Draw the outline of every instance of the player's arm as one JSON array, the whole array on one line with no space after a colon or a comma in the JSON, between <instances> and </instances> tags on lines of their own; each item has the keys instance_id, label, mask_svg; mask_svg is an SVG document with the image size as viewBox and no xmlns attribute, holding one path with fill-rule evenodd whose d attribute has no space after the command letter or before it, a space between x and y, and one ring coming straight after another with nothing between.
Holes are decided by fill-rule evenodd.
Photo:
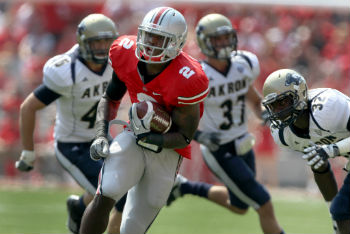
<instances>
[{"instance_id":1,"label":"player's arm","mask_svg":"<svg viewBox=\"0 0 350 234\"><path fill-rule=\"evenodd\" d=\"M109 153L108 132L109 121L115 118L120 105L122 99L127 89L124 83L119 79L115 73L113 73L113 76L108 85L106 91L100 100L97 108L96 123L96 130L95 139L90 148L90 157L94 160L98 160L103 157L107 157Z\"/></svg>"},{"instance_id":2,"label":"player's arm","mask_svg":"<svg viewBox=\"0 0 350 234\"><path fill-rule=\"evenodd\" d=\"M198 103L193 105L188 105L180 107L175 108L172 113L172 120L176 127L177 125L177 131L164 134L163 137L164 138L163 147L168 148L184 148L190 143L193 138L199 123L200 117L200 108Z\"/></svg>"},{"instance_id":3,"label":"player's arm","mask_svg":"<svg viewBox=\"0 0 350 234\"><path fill-rule=\"evenodd\" d=\"M261 102L262 98L260 94L253 85L250 85L248 91L246 95L247 101L247 102L250 106L255 114L258 118L262 119L262 107Z\"/></svg>"},{"instance_id":4,"label":"player's arm","mask_svg":"<svg viewBox=\"0 0 350 234\"><path fill-rule=\"evenodd\" d=\"M187 105L179 107L174 108L172 112L172 119L173 125L175 130L172 130L164 134L159 134L150 132L141 140L144 142L150 144L155 145L161 148L168 148L177 149L186 147L190 143L193 138L199 123L200 117L200 109L199 104L195 104L191 105Z\"/></svg>"},{"instance_id":5,"label":"player's arm","mask_svg":"<svg viewBox=\"0 0 350 234\"><path fill-rule=\"evenodd\" d=\"M42 109L61 96L53 91L49 89L44 85L41 85L25 99L21 105L20 110L19 122L20 128L20 133L23 150L21 154L20 160L16 162L16 166L19 170L23 171L27 171L32 170L35 158L34 149L34 141L33 136L35 127L36 117L36 112L41 109Z\"/></svg>"},{"instance_id":6,"label":"player's arm","mask_svg":"<svg viewBox=\"0 0 350 234\"><path fill-rule=\"evenodd\" d=\"M115 118L120 105L121 101L123 97L126 92L126 87L124 83L119 79L115 73L113 73L113 76L108 85L106 91L100 100L97 108L96 123L96 138L100 136L107 137L108 133L108 127L109 121Z\"/></svg>"}]
</instances>

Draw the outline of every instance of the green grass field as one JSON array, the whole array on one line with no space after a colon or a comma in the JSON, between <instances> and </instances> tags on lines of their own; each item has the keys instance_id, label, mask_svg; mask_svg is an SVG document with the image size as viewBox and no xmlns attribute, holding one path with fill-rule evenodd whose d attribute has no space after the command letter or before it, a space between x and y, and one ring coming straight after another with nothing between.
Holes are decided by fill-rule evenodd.
<instances>
[{"instance_id":1,"label":"green grass field","mask_svg":"<svg viewBox=\"0 0 350 234\"><path fill-rule=\"evenodd\" d=\"M72 193L79 193L81 190L62 188L6 188L2 187L0 190L0 234L8 234L19 233L23 234L54 233L69 233L65 226L67 214L66 213L65 201L68 195ZM246 215L242 216L236 215L218 206L203 199L188 196L178 200L169 208L164 208L160 213L148 233L153 234L256 234L261 233L256 212L250 210ZM272 192L273 199L276 214L280 223L288 234L328 234L332 233L331 223L325 203L318 197L307 196L299 193L284 191L282 192Z\"/></svg>"}]
</instances>

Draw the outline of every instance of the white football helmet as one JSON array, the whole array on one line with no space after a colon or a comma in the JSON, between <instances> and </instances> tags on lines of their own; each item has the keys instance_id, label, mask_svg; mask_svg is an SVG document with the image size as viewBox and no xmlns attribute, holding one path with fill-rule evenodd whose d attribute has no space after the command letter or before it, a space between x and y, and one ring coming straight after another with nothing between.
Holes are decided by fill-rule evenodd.
<instances>
[{"instance_id":1,"label":"white football helmet","mask_svg":"<svg viewBox=\"0 0 350 234\"><path fill-rule=\"evenodd\" d=\"M137 58L141 61L148 63L162 63L167 62L175 58L181 51L185 43L187 35L187 24L182 14L173 8L167 7L160 7L154 9L147 13L142 22L138 28L137 44L137 48L135 52Z\"/></svg>"},{"instance_id":2,"label":"white football helmet","mask_svg":"<svg viewBox=\"0 0 350 234\"><path fill-rule=\"evenodd\" d=\"M263 87L263 92L264 98L262 102L269 114L269 118L271 122L275 127L279 128L283 128L295 122L297 118L307 107L308 96L307 95L307 85L305 79L300 74L293 70L289 69L280 69L270 74L265 81Z\"/></svg>"},{"instance_id":3,"label":"white football helmet","mask_svg":"<svg viewBox=\"0 0 350 234\"><path fill-rule=\"evenodd\" d=\"M229 19L223 15L219 14L210 14L201 18L196 27L197 41L198 45L201 49L202 53L209 57L212 57L218 59L228 59L231 57L231 53L237 49L237 36L236 31L233 27ZM216 46L213 42L215 38L222 35L228 35L229 39L226 45L222 46Z\"/></svg>"},{"instance_id":4,"label":"white football helmet","mask_svg":"<svg viewBox=\"0 0 350 234\"><path fill-rule=\"evenodd\" d=\"M79 47L80 56L86 60L90 60L96 63L102 64L107 62L108 58L109 48L102 50L98 50L91 48L91 42L95 40L110 39L112 44L113 40L117 38L119 35L117 31L116 27L113 21L109 18L102 14L90 14L82 20L78 26L76 34Z\"/></svg>"}]
</instances>

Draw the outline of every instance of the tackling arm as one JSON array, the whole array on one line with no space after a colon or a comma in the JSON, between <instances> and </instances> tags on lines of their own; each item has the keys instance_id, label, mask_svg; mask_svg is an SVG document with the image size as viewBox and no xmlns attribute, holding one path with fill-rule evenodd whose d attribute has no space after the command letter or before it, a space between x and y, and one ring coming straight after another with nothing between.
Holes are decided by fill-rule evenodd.
<instances>
[{"instance_id":1,"label":"tackling arm","mask_svg":"<svg viewBox=\"0 0 350 234\"><path fill-rule=\"evenodd\" d=\"M20 110L20 119L19 117L20 132L23 149L33 151L34 149L34 144L33 135L35 126L36 116L36 112L41 109L45 107L46 105L39 100L32 92L24 101L21 105Z\"/></svg>"},{"instance_id":2,"label":"tackling arm","mask_svg":"<svg viewBox=\"0 0 350 234\"><path fill-rule=\"evenodd\" d=\"M253 85L250 85L249 89L246 95L247 101L250 105L256 116L260 119L262 119L262 107L261 102L262 98L258 91L256 89Z\"/></svg>"}]
</instances>

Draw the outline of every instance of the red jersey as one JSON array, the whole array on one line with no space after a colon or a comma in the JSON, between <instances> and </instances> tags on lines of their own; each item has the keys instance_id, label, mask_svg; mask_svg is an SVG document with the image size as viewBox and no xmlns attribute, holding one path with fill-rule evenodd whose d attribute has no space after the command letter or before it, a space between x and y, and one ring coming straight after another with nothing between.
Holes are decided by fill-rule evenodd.
<instances>
[{"instance_id":1,"label":"red jersey","mask_svg":"<svg viewBox=\"0 0 350 234\"><path fill-rule=\"evenodd\" d=\"M121 36L112 44L109 55L111 64L115 72L120 80L125 83L132 103L139 102L146 100L155 101L164 106L170 113L175 107L200 103L201 111L201 116L203 111L203 101L206 97L209 91L208 86L209 81L197 60L182 52L174 59L170 63L159 75L149 82L144 85L141 73L139 73L137 65L139 61L135 54L136 48L136 36ZM191 158L191 149L189 145L182 149L174 149L181 155L187 158Z\"/></svg>"}]
</instances>

